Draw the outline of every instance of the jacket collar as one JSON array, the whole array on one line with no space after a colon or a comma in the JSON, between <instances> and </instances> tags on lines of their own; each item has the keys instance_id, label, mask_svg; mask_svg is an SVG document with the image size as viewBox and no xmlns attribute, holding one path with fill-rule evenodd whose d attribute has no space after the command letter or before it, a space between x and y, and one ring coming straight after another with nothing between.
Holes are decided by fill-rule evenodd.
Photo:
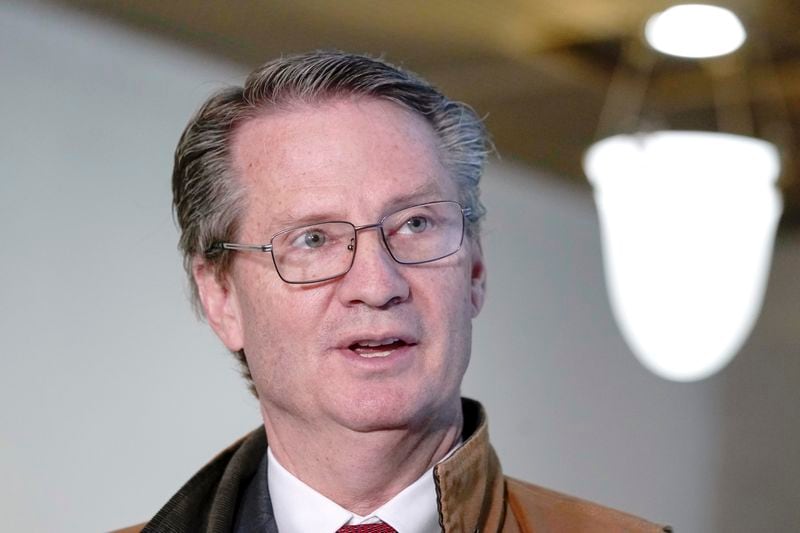
<instances>
[{"instance_id":1,"label":"jacket collar","mask_svg":"<svg viewBox=\"0 0 800 533\"><path fill-rule=\"evenodd\" d=\"M463 444L453 455L433 468L437 491L440 521L443 531L473 532L478 530L493 531L499 530L504 518L504 504L503 506L504 483L499 461L489 442L488 425L483 407L474 400L462 398L462 406L464 417Z\"/></svg>"}]
</instances>

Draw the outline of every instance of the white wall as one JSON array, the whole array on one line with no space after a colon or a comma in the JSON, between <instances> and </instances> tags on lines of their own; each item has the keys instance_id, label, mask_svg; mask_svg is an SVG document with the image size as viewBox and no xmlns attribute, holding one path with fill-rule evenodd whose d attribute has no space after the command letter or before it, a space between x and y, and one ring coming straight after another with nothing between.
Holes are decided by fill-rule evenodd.
<instances>
[{"instance_id":1,"label":"white wall","mask_svg":"<svg viewBox=\"0 0 800 533\"><path fill-rule=\"evenodd\" d=\"M242 77L241 69L39 3L0 3L0 236L0 339L0 512L3 530L37 532L103 530L146 519L217 450L260 422L257 410L238 377L233 360L189 310L170 210L169 179L173 146L190 113L212 89ZM484 197L490 211L484 241L490 270L488 303L477 323L472 365L464 387L467 394L481 399L489 410L492 435L506 470L513 475L671 523L681 531L724 531L785 530L799 522L800 450L798 324L800 238L781 240L763 318L742 354L719 376L697 384L672 384L655 378L638 365L622 341L612 321L603 286L597 223L590 198L520 166L493 164L486 177Z\"/></svg>"},{"instance_id":2,"label":"white wall","mask_svg":"<svg viewBox=\"0 0 800 533\"><path fill-rule=\"evenodd\" d=\"M189 475L236 436L257 425L260 416L240 382L231 357L189 310L170 209L171 154L184 123L206 94L221 83L241 76L236 68L53 9L28 4L0 3L0 226L3 244L0 250L0 336L3 340L0 368L0 530L34 532L96 531L135 522L152 514Z\"/></svg>"}]
</instances>

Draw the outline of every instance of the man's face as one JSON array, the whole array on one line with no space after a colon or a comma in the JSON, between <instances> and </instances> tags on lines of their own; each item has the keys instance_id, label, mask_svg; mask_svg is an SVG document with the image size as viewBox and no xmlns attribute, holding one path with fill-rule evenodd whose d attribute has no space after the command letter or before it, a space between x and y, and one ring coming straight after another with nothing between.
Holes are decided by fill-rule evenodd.
<instances>
[{"instance_id":1,"label":"man's face","mask_svg":"<svg viewBox=\"0 0 800 533\"><path fill-rule=\"evenodd\" d=\"M470 356L472 319L479 311L483 301L484 269L479 245L468 237L457 254L426 265L400 265L391 259L376 230L360 231L352 270L340 278L310 285L290 285L279 278L268 253L238 253L225 280L219 283L202 267L195 271L209 321L231 351L243 348L266 416L289 418L316 426L334 424L360 431L421 426L459 407L460 384ZM239 243L267 243L272 235L291 226L340 219L361 225L377 222L386 214L411 205L436 200L458 200L457 187L441 163L434 132L424 120L393 103L372 99L348 99L271 111L244 124L235 135L232 150L234 167L246 190L246 207L240 228ZM399 338L391 350L353 348L354 344L382 343Z\"/></svg>"}]
</instances>

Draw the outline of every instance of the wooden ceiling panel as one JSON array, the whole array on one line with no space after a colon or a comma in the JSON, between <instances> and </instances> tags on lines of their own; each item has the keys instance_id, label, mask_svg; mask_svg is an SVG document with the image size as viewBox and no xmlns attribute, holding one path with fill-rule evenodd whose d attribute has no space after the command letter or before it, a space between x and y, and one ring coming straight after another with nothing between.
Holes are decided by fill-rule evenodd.
<instances>
[{"instance_id":1,"label":"wooden ceiling panel","mask_svg":"<svg viewBox=\"0 0 800 533\"><path fill-rule=\"evenodd\" d=\"M487 120L501 155L538 165L583 187L588 187L580 169L580 156L593 139L608 84L625 44L636 41L648 16L674 3L669 0L509 0L501 2L470 0L407 0L400 2L309 0L259 0L223 2L208 0L117 0L58 0L63 4L225 56L250 68L276 55L318 48L338 48L384 55L391 61L405 65L441 86L446 92L473 105ZM747 72L737 93L778 109L785 99L783 115L792 121L786 148L794 149L800 128L800 4L797 0L714 0L737 11L751 31L753 44L738 60L747 61ZM649 103L666 116L698 112L698 117L713 116L713 107L703 73L686 62L664 59L650 81ZM783 179L786 209L782 227L800 227L800 181L795 174L800 166L794 164Z\"/></svg>"}]
</instances>

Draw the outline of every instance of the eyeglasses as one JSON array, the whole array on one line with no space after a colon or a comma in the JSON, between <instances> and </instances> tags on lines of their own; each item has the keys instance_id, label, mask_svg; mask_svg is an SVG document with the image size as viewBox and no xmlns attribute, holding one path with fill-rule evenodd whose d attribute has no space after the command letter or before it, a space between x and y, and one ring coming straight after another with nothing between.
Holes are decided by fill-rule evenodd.
<instances>
[{"instance_id":1,"label":"eyeglasses","mask_svg":"<svg viewBox=\"0 0 800 533\"><path fill-rule=\"evenodd\" d=\"M256 245L221 242L215 243L207 250L207 254L223 250L271 253L277 273L283 281L292 284L305 284L325 281L339 277L349 272L354 262L358 232L371 229L378 229L387 250L395 262L407 265L429 263L457 253L462 244L465 231L465 221L471 210L453 201L437 201L407 207L384 216L378 223L358 226L346 221L330 221L287 229L273 235L268 244Z\"/></svg>"}]
</instances>

